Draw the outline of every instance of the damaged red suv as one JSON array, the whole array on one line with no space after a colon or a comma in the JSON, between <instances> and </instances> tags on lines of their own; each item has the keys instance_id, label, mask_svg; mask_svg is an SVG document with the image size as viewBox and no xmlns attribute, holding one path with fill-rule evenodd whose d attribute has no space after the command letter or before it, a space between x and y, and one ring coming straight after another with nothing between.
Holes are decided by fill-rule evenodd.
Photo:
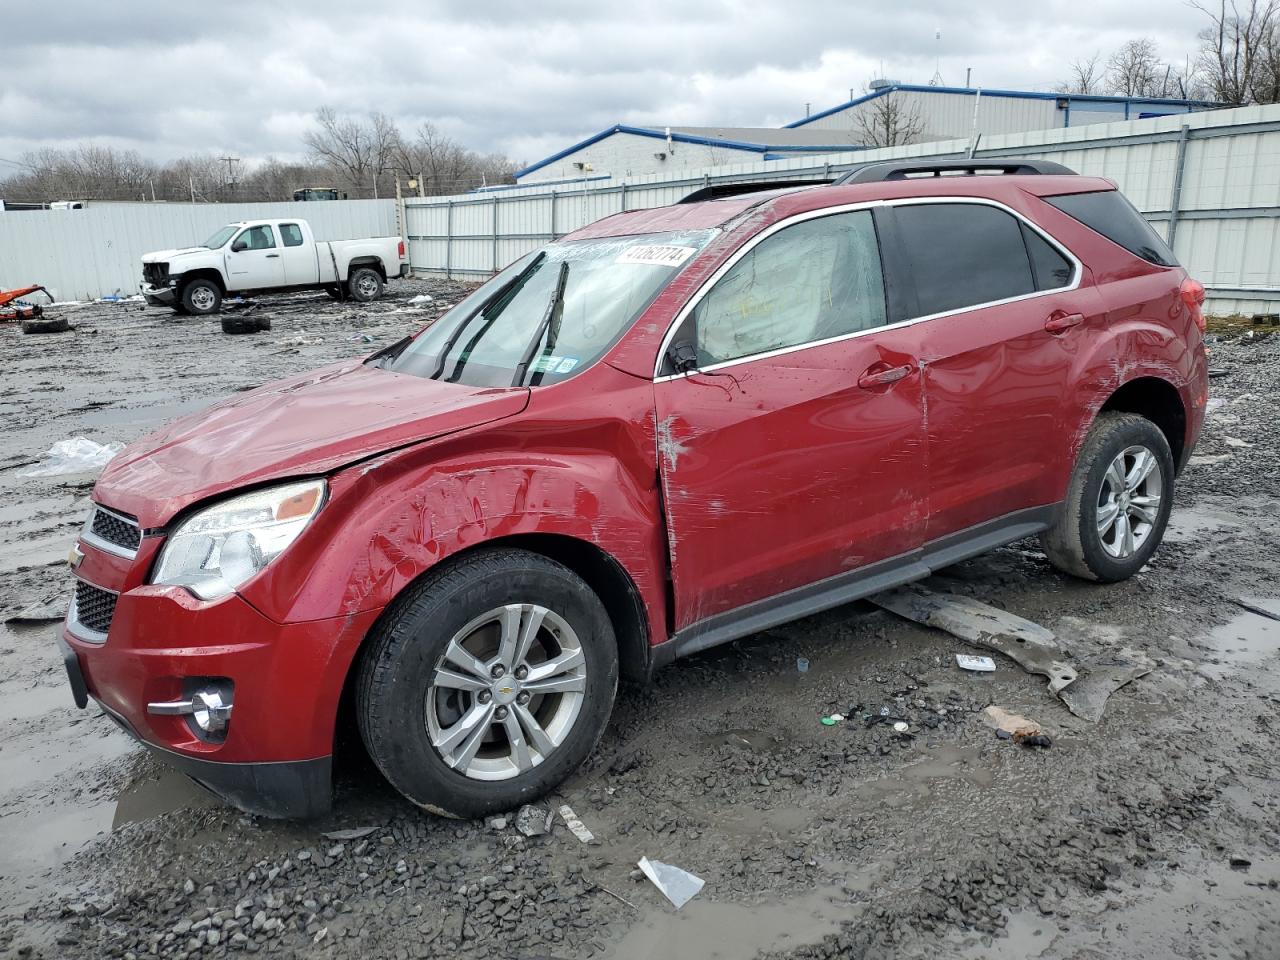
<instances>
[{"instance_id":1,"label":"damaged red suv","mask_svg":"<svg viewBox=\"0 0 1280 960\"><path fill-rule=\"evenodd\" d=\"M867 166L830 185L707 198L608 217L516 261L426 329L382 351L232 397L131 445L103 471L75 556L75 596L64 627L65 657L77 702L92 698L138 739L241 808L274 816L310 816L327 810L339 703L351 703L367 752L396 789L427 810L468 817L514 807L556 786L584 760L607 726L619 677L643 678L675 658L900 584L1011 541L1038 534L1053 565L1075 576L1108 583L1133 575L1157 549L1169 517L1175 476L1198 439L1206 403L1203 291L1113 184L1039 161Z\"/></svg>"}]
</instances>

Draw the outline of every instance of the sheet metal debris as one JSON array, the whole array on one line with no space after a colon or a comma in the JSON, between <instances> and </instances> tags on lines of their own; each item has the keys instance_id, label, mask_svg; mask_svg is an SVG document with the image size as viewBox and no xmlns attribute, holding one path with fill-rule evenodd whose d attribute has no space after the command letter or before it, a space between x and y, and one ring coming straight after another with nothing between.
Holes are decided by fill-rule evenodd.
<instances>
[{"instance_id":1,"label":"sheet metal debris","mask_svg":"<svg viewBox=\"0 0 1280 960\"><path fill-rule=\"evenodd\" d=\"M674 906L678 910L699 893L706 881L680 868L642 856L637 865L644 874Z\"/></svg>"},{"instance_id":2,"label":"sheet metal debris","mask_svg":"<svg viewBox=\"0 0 1280 960\"><path fill-rule=\"evenodd\" d=\"M514 823L517 830L526 837L540 836L550 832L553 816L553 812L549 809L545 809L531 805L525 805L519 809L515 817Z\"/></svg>"},{"instance_id":3,"label":"sheet metal debris","mask_svg":"<svg viewBox=\"0 0 1280 960\"><path fill-rule=\"evenodd\" d=\"M361 839L377 831L381 827L376 826L369 826L331 831L323 833L322 836L328 839L338 841L348 841Z\"/></svg>"},{"instance_id":4,"label":"sheet metal debris","mask_svg":"<svg viewBox=\"0 0 1280 960\"><path fill-rule=\"evenodd\" d=\"M996 668L994 660L989 657L965 654L956 654L955 658L958 666L966 670L976 672L994 672Z\"/></svg>"},{"instance_id":5,"label":"sheet metal debris","mask_svg":"<svg viewBox=\"0 0 1280 960\"><path fill-rule=\"evenodd\" d=\"M1143 653L1130 648L1123 648L1072 664L1053 632L1038 624L972 598L934 591L920 584L914 584L870 597L871 602L904 618L945 631L971 643L1006 655L1028 672L1046 676L1049 691L1059 697L1074 715L1096 723L1101 717L1108 697L1126 683L1151 671L1154 665ZM956 660L963 667L960 654Z\"/></svg>"}]
</instances>

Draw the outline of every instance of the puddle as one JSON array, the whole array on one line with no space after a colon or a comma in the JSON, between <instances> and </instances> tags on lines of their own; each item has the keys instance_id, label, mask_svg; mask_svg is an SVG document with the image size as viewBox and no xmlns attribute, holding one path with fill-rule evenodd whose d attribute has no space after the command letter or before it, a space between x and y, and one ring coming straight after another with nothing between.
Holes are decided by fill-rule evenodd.
<instances>
[{"instance_id":1,"label":"puddle","mask_svg":"<svg viewBox=\"0 0 1280 960\"><path fill-rule=\"evenodd\" d=\"M145 425L159 425L179 418L202 409L215 402L215 398L201 398L194 400L133 407L121 409L113 408L100 409L83 415L81 421L85 426L99 429L120 426Z\"/></svg>"},{"instance_id":2,"label":"puddle","mask_svg":"<svg viewBox=\"0 0 1280 960\"><path fill-rule=\"evenodd\" d=\"M697 958L701 960L739 960L765 951L790 950L819 942L825 936L839 931L841 922L856 919L861 907L837 904L821 893L814 893L807 896L757 905L718 903L698 897L677 912L668 905L651 912L631 928L608 956L616 960L667 960L671 958ZM662 897L654 888L653 897Z\"/></svg>"},{"instance_id":3,"label":"puddle","mask_svg":"<svg viewBox=\"0 0 1280 960\"><path fill-rule=\"evenodd\" d=\"M1165 535L1165 539L1179 543L1189 543L1203 540L1206 534L1228 528L1239 529L1243 527L1238 514L1205 506L1175 509L1171 515Z\"/></svg>"},{"instance_id":4,"label":"puddle","mask_svg":"<svg viewBox=\"0 0 1280 960\"><path fill-rule=\"evenodd\" d=\"M852 787L850 791L862 798L878 802L891 800L897 803L908 797L924 798L932 795L935 783L947 780L962 780L982 789L988 789L994 781L995 771L978 764L980 752L976 747L966 748L942 746L927 749L922 759L905 765L891 774L874 780L865 781Z\"/></svg>"},{"instance_id":5,"label":"puddle","mask_svg":"<svg viewBox=\"0 0 1280 960\"><path fill-rule=\"evenodd\" d=\"M1241 667L1257 667L1280 654L1280 622L1246 610L1227 623L1211 632L1208 640L1221 662L1204 664L1202 668L1208 674L1220 679L1230 674L1239 673ZM1252 604L1263 609L1280 611L1277 601L1246 598Z\"/></svg>"},{"instance_id":6,"label":"puddle","mask_svg":"<svg viewBox=\"0 0 1280 960\"><path fill-rule=\"evenodd\" d=\"M182 809L202 809L219 805L219 801L205 790L176 770L166 765L161 767L156 775L134 783L124 790L117 799L111 825L113 832L133 823L146 821L167 813Z\"/></svg>"},{"instance_id":7,"label":"puddle","mask_svg":"<svg viewBox=\"0 0 1280 960\"><path fill-rule=\"evenodd\" d=\"M68 685L64 683L58 686L22 686L11 683L0 684L0 725L45 715L61 708L74 709L74 702Z\"/></svg>"}]
</instances>

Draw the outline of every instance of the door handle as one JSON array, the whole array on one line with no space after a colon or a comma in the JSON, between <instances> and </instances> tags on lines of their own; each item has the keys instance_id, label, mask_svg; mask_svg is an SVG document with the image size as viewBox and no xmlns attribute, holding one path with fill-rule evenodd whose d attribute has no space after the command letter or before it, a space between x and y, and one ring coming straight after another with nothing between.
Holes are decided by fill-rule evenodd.
<instances>
[{"instance_id":1,"label":"door handle","mask_svg":"<svg viewBox=\"0 0 1280 960\"><path fill-rule=\"evenodd\" d=\"M266 254L266 258L279 258L280 255L275 253L269 253L271 254Z\"/></svg>"},{"instance_id":2,"label":"door handle","mask_svg":"<svg viewBox=\"0 0 1280 960\"><path fill-rule=\"evenodd\" d=\"M910 375L915 367L911 364L890 367L882 362L871 366L857 379L858 386L864 389L873 389L894 384Z\"/></svg>"},{"instance_id":3,"label":"door handle","mask_svg":"<svg viewBox=\"0 0 1280 960\"><path fill-rule=\"evenodd\" d=\"M1053 314L1045 321L1044 329L1051 333L1061 333L1084 322L1084 315L1079 313L1068 314L1058 311Z\"/></svg>"}]
</instances>

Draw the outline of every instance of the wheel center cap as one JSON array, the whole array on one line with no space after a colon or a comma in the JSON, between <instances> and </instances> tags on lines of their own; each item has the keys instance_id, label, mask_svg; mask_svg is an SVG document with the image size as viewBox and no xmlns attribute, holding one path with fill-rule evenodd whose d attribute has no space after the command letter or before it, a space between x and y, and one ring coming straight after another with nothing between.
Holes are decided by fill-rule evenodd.
<instances>
[{"instance_id":1,"label":"wheel center cap","mask_svg":"<svg viewBox=\"0 0 1280 960\"><path fill-rule=\"evenodd\" d=\"M1130 504L1130 497L1128 493L1124 493L1119 498L1119 505L1122 510L1128 508Z\"/></svg>"},{"instance_id":2,"label":"wheel center cap","mask_svg":"<svg viewBox=\"0 0 1280 960\"><path fill-rule=\"evenodd\" d=\"M520 684L514 677L506 676L494 682L491 689L494 701L501 705L508 705L514 702L520 693Z\"/></svg>"}]
</instances>

